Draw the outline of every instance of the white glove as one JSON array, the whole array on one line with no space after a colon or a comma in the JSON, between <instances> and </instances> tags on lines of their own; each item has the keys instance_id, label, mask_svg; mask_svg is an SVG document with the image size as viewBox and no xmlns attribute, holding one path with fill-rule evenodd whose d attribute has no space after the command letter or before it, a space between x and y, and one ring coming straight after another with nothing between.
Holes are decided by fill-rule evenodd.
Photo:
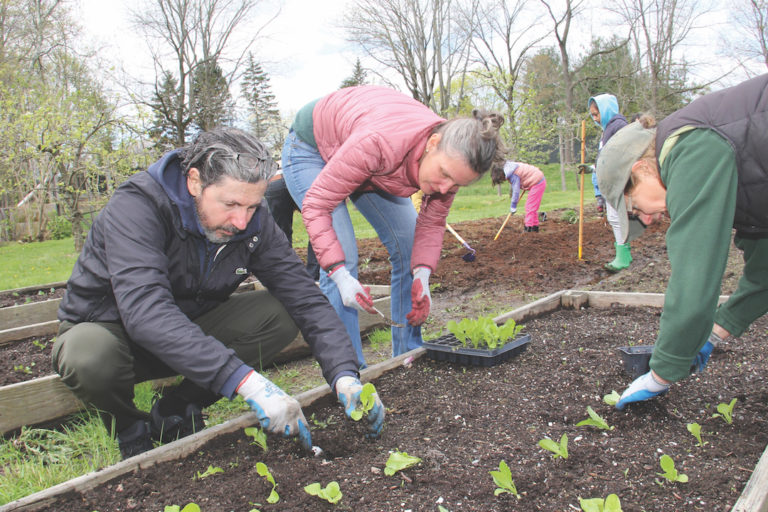
<instances>
[{"instance_id":1,"label":"white glove","mask_svg":"<svg viewBox=\"0 0 768 512\"><path fill-rule=\"evenodd\" d=\"M350 376L341 376L336 383L336 394L338 399L344 407L346 416L350 417L353 411L360 407L360 394L362 390L362 384L358 378ZM369 423L369 428L370 432L366 437L378 438L381 432L383 426L385 415L385 409L377 393L371 394L375 401L374 405L369 411L366 418Z\"/></svg>"},{"instance_id":2,"label":"white glove","mask_svg":"<svg viewBox=\"0 0 768 512\"><path fill-rule=\"evenodd\" d=\"M343 265L340 265L328 274L330 278L334 281L340 293L343 304L347 307L354 307L361 311L365 311L372 314L377 314L373 306L373 300L370 294L370 289L361 285L357 279L355 279Z\"/></svg>"},{"instance_id":3,"label":"white glove","mask_svg":"<svg viewBox=\"0 0 768 512\"><path fill-rule=\"evenodd\" d=\"M303 446L309 451L312 447L310 431L299 402L287 394L268 379L252 369L235 390L248 403L252 410L256 412L261 427L267 431L288 437L298 435Z\"/></svg>"},{"instance_id":4,"label":"white glove","mask_svg":"<svg viewBox=\"0 0 768 512\"><path fill-rule=\"evenodd\" d=\"M640 401L644 401L666 393L669 389L669 384L665 384L656 380L653 376L651 370L634 380L626 390L622 394L619 400L615 406L618 410L623 410L627 404Z\"/></svg>"}]
</instances>

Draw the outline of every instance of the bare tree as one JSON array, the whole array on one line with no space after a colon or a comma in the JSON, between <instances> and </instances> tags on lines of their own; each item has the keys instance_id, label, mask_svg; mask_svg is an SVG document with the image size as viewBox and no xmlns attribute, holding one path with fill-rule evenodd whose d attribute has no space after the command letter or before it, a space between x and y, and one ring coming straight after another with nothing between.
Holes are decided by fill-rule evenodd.
<instances>
[{"instance_id":1,"label":"bare tree","mask_svg":"<svg viewBox=\"0 0 768 512\"><path fill-rule=\"evenodd\" d=\"M451 88L453 81L461 78L466 72L469 51L468 34L457 23L457 13L452 0L353 0L341 24L348 32L348 40L361 46L365 53L375 61L394 71L402 78L413 97L444 116L461 98L454 100Z\"/></svg>"},{"instance_id":2,"label":"bare tree","mask_svg":"<svg viewBox=\"0 0 768 512\"><path fill-rule=\"evenodd\" d=\"M259 4L259 0L149 0L133 12L134 21L138 28L158 43L151 51L156 71L153 100L144 102L149 106L160 103L164 105L163 112L156 112L172 127L171 131L177 136L176 145L183 145L194 114L193 104L205 104L206 98L194 98L195 89L192 84L196 69L201 65L226 67L223 76L228 86L237 78L240 66L251 46L262 30L274 17L263 26L253 31L249 40L232 54L233 41L237 28L252 15ZM175 80L177 88L173 95L168 94L167 87L169 76Z\"/></svg>"},{"instance_id":3,"label":"bare tree","mask_svg":"<svg viewBox=\"0 0 768 512\"><path fill-rule=\"evenodd\" d=\"M530 27L537 25L538 18L531 13L530 3L523 0L514 0L510 2L503 0L492 0L483 4L478 0L473 0L464 14L467 18L466 26L471 27L472 62L476 65L473 69L494 92L505 105L509 122L505 124L514 130L516 113L522 106L523 96L517 92L517 85L527 59L527 53L549 34L532 35ZM528 21L523 19L525 14L532 16Z\"/></svg>"},{"instance_id":4,"label":"bare tree","mask_svg":"<svg viewBox=\"0 0 768 512\"><path fill-rule=\"evenodd\" d=\"M697 22L707 11L698 0L618 0L614 8L630 27L631 38L639 61L643 64L643 72L647 79L648 87L645 93L645 103L650 110L658 115L663 115L680 107L691 92L701 89L702 85L688 85L688 72L691 65L683 53L686 40L697 27Z\"/></svg>"},{"instance_id":5,"label":"bare tree","mask_svg":"<svg viewBox=\"0 0 768 512\"><path fill-rule=\"evenodd\" d=\"M740 0L731 5L731 16L733 24L742 30L728 30L736 35L728 38L734 43L733 52L736 56L760 61L768 68L768 0Z\"/></svg>"},{"instance_id":6,"label":"bare tree","mask_svg":"<svg viewBox=\"0 0 768 512\"><path fill-rule=\"evenodd\" d=\"M572 21L582 10L582 0L565 0L565 7L562 13L556 13L552 6L557 2L553 0L540 0L544 6L553 24L553 34L556 40L561 60L561 70L562 88L564 99L564 110L559 120L559 134L564 143L564 158L561 165L574 162L573 143L576 133L575 128L577 115L574 108L574 98L575 72L571 67L571 58L568 51L568 41Z\"/></svg>"}]
</instances>

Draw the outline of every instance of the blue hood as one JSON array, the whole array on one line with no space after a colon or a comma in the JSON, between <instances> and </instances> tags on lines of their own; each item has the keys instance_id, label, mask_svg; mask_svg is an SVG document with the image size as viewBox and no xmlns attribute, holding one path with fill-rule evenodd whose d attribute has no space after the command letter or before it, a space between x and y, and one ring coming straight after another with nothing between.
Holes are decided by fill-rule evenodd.
<instances>
[{"instance_id":1,"label":"blue hood","mask_svg":"<svg viewBox=\"0 0 768 512\"><path fill-rule=\"evenodd\" d=\"M200 225L195 206L194 199L188 191L186 177L182 171L181 164L183 156L179 149L167 153L159 160L150 165L147 171L162 187L170 199L177 205L184 229L191 233L204 235L204 231ZM232 241L240 240L250 236L260 230L260 216L262 208L258 208L244 231L233 237Z\"/></svg>"},{"instance_id":2,"label":"blue hood","mask_svg":"<svg viewBox=\"0 0 768 512\"><path fill-rule=\"evenodd\" d=\"M604 131L607 125L611 120L619 111L618 101L614 95L605 93L590 98L588 102L588 109L592 102L595 103L600 113L601 119L599 124L602 130Z\"/></svg>"}]
</instances>

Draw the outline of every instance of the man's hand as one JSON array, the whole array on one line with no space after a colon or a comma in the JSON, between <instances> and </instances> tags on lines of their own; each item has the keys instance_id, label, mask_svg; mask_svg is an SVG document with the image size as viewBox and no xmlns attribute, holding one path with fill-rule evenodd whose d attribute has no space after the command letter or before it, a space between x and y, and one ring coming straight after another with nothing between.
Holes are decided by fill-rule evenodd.
<instances>
[{"instance_id":1,"label":"man's hand","mask_svg":"<svg viewBox=\"0 0 768 512\"><path fill-rule=\"evenodd\" d=\"M431 273L431 269L427 267L421 266L415 269L413 275L413 281L411 291L412 309L406 316L408 323L414 326L418 326L424 323L429 315L431 304L431 298L428 281Z\"/></svg>"},{"instance_id":2,"label":"man's hand","mask_svg":"<svg viewBox=\"0 0 768 512\"><path fill-rule=\"evenodd\" d=\"M361 407L360 396L362 389L362 385L359 379L351 376L342 376L337 380L335 388L337 398L344 407L346 416L351 417L352 412ZM375 401L373 406L368 413L366 418L369 424L369 433L366 437L378 438L381 432L383 426L385 415L385 409L377 393L372 395Z\"/></svg>"},{"instance_id":3,"label":"man's hand","mask_svg":"<svg viewBox=\"0 0 768 512\"><path fill-rule=\"evenodd\" d=\"M619 410L623 410L629 403L647 400L665 393L669 390L669 384L662 383L653 376L652 370L634 380L626 390L622 394L615 407Z\"/></svg>"},{"instance_id":4,"label":"man's hand","mask_svg":"<svg viewBox=\"0 0 768 512\"><path fill-rule=\"evenodd\" d=\"M241 381L236 390L256 413L261 427L267 431L288 437L298 435L302 445L306 450L310 451L312 447L311 436L307 421L304 416L299 403L269 380L253 370Z\"/></svg>"},{"instance_id":5,"label":"man's hand","mask_svg":"<svg viewBox=\"0 0 768 512\"><path fill-rule=\"evenodd\" d=\"M711 332L707 342L702 347L692 362L691 373L700 373L704 371L707 365L712 352L717 345L724 340L714 332Z\"/></svg>"},{"instance_id":6,"label":"man's hand","mask_svg":"<svg viewBox=\"0 0 768 512\"><path fill-rule=\"evenodd\" d=\"M344 305L348 307L354 307L361 311L365 311L372 314L377 314L373 304L373 300L370 294L370 289L361 285L358 280L354 278L342 264L329 273L329 277L334 281L340 293Z\"/></svg>"}]
</instances>

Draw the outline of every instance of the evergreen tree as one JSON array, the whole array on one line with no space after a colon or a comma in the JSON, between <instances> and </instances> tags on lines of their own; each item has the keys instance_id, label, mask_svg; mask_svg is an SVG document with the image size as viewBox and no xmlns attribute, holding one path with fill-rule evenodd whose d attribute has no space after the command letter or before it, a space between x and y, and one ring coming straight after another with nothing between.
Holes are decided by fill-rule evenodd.
<instances>
[{"instance_id":1,"label":"evergreen tree","mask_svg":"<svg viewBox=\"0 0 768 512\"><path fill-rule=\"evenodd\" d=\"M154 142L154 147L162 151L166 151L174 148L178 139L178 135L176 119L178 119L179 93L178 82L174 76L167 72L164 72L162 81L159 81L159 87L154 93L152 102L150 104L153 115L153 119L152 124L149 129L149 134Z\"/></svg>"},{"instance_id":2,"label":"evergreen tree","mask_svg":"<svg viewBox=\"0 0 768 512\"><path fill-rule=\"evenodd\" d=\"M206 131L229 124L232 120L233 104L226 80L220 67L215 60L209 59L201 62L194 71L192 81L191 114L192 122L199 130Z\"/></svg>"},{"instance_id":3,"label":"evergreen tree","mask_svg":"<svg viewBox=\"0 0 768 512\"><path fill-rule=\"evenodd\" d=\"M340 88L354 87L355 86L363 85L366 83L367 71L362 67L359 57L355 64L352 75L344 80L341 84Z\"/></svg>"},{"instance_id":4,"label":"evergreen tree","mask_svg":"<svg viewBox=\"0 0 768 512\"><path fill-rule=\"evenodd\" d=\"M281 120L275 97L271 90L270 79L268 75L249 52L247 65L243 77L241 89L247 104L248 115L252 130L255 135L273 149L278 149L282 144L281 132L282 132Z\"/></svg>"}]
</instances>

